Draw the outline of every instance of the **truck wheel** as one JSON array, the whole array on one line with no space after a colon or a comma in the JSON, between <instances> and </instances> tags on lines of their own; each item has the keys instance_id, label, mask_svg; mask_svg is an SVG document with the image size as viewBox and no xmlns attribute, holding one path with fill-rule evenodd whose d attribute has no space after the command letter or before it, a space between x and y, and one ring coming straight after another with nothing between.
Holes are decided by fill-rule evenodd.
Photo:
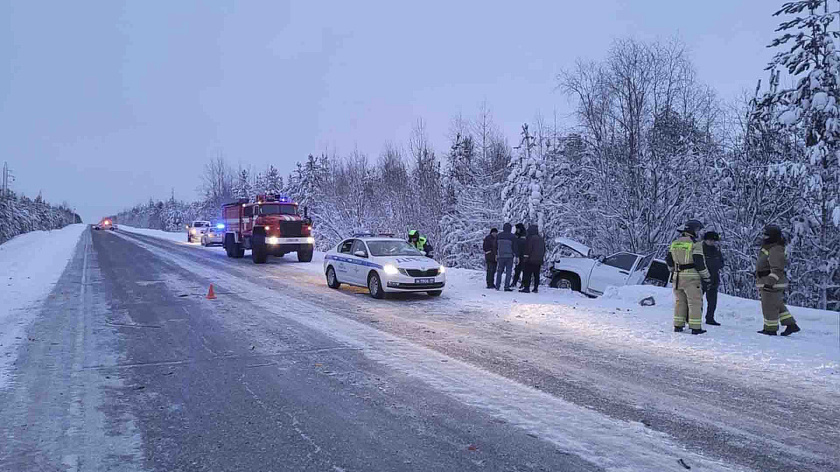
<instances>
[{"instance_id":1,"label":"truck wheel","mask_svg":"<svg viewBox=\"0 0 840 472\"><path fill-rule=\"evenodd\" d=\"M328 287L335 289L340 288L341 283L338 281L333 267L329 266L326 273L326 276Z\"/></svg>"},{"instance_id":2,"label":"truck wheel","mask_svg":"<svg viewBox=\"0 0 840 472\"><path fill-rule=\"evenodd\" d=\"M549 285L553 288L567 289L579 292L581 289L580 285L580 281L575 277L569 274L563 273L558 273L553 276L551 281Z\"/></svg>"},{"instance_id":3,"label":"truck wheel","mask_svg":"<svg viewBox=\"0 0 840 472\"><path fill-rule=\"evenodd\" d=\"M228 234L225 237L222 244L225 250L226 254L229 258L234 258L234 241L233 236Z\"/></svg>"},{"instance_id":4,"label":"truck wheel","mask_svg":"<svg viewBox=\"0 0 840 472\"><path fill-rule=\"evenodd\" d=\"M427 293L429 296L436 297L440 296L442 294L442 290L437 290L433 291L428 291Z\"/></svg>"},{"instance_id":5,"label":"truck wheel","mask_svg":"<svg viewBox=\"0 0 840 472\"><path fill-rule=\"evenodd\" d=\"M235 244L234 245L234 253L233 257L236 258L243 258L244 256L245 251L241 243L237 243Z\"/></svg>"},{"instance_id":6,"label":"truck wheel","mask_svg":"<svg viewBox=\"0 0 840 472\"><path fill-rule=\"evenodd\" d=\"M376 299L381 299L385 298L385 293L382 287L380 278L376 272L371 272L368 278L368 286L369 292L372 297Z\"/></svg>"},{"instance_id":7,"label":"truck wheel","mask_svg":"<svg viewBox=\"0 0 840 472\"><path fill-rule=\"evenodd\" d=\"M264 235L254 234L251 239L252 255L252 259L255 264L262 264L266 262L267 258L267 248L265 243L265 239Z\"/></svg>"},{"instance_id":8,"label":"truck wheel","mask_svg":"<svg viewBox=\"0 0 840 472\"><path fill-rule=\"evenodd\" d=\"M313 257L313 250L314 249L310 248L306 250L301 250L297 251L297 257L299 262L311 262L311 261Z\"/></svg>"},{"instance_id":9,"label":"truck wheel","mask_svg":"<svg viewBox=\"0 0 840 472\"><path fill-rule=\"evenodd\" d=\"M252 246L252 259L255 264L262 264L266 262L267 258L267 251L265 245L256 244Z\"/></svg>"}]
</instances>

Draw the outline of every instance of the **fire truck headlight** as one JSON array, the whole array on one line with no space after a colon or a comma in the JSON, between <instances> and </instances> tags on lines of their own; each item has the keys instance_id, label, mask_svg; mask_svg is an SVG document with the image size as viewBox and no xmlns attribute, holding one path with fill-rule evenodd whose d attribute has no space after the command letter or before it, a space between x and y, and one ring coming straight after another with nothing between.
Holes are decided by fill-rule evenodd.
<instances>
[{"instance_id":1,"label":"fire truck headlight","mask_svg":"<svg viewBox=\"0 0 840 472\"><path fill-rule=\"evenodd\" d=\"M314 244L314 241L315 243L314 237L310 237L306 238L306 243L310 244Z\"/></svg>"},{"instance_id":2,"label":"fire truck headlight","mask_svg":"<svg viewBox=\"0 0 840 472\"><path fill-rule=\"evenodd\" d=\"M399 271L397 267L393 265L389 264L383 267L383 272L384 272L389 275L395 275L399 273Z\"/></svg>"},{"instance_id":3,"label":"fire truck headlight","mask_svg":"<svg viewBox=\"0 0 840 472\"><path fill-rule=\"evenodd\" d=\"M279 244L279 238L277 237L270 237L266 240L268 244Z\"/></svg>"}]
</instances>

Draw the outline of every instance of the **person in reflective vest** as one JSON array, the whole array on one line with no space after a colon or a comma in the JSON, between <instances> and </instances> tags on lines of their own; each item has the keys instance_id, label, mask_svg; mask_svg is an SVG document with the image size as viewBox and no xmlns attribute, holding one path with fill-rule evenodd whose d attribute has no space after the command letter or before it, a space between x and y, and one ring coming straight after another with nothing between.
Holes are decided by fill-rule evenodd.
<instances>
[{"instance_id":1,"label":"person in reflective vest","mask_svg":"<svg viewBox=\"0 0 840 472\"><path fill-rule=\"evenodd\" d=\"M674 319L674 332L683 332L687 317L691 334L698 335L706 332L702 327L703 285L711 283L711 276L706 266L702 243L698 242L699 231L703 228L703 224L697 220L689 220L680 230L680 236L671 243L666 259L666 263L672 272L672 281L675 298Z\"/></svg>"},{"instance_id":2,"label":"person in reflective vest","mask_svg":"<svg viewBox=\"0 0 840 472\"><path fill-rule=\"evenodd\" d=\"M780 323L785 326L785 331L781 333L782 337L801 331L794 318L784 303L784 292L788 285L785 270L786 261L785 246L786 242L779 226L770 224L765 227L763 236L762 245L758 255L756 267L756 278L759 291L764 322L763 329L757 332L760 334L776 336Z\"/></svg>"},{"instance_id":3,"label":"person in reflective vest","mask_svg":"<svg viewBox=\"0 0 840 472\"><path fill-rule=\"evenodd\" d=\"M433 258L433 247L428 241L426 237L422 235L416 230L410 230L408 233L408 242L413 246L419 250L423 252L426 257Z\"/></svg>"}]
</instances>

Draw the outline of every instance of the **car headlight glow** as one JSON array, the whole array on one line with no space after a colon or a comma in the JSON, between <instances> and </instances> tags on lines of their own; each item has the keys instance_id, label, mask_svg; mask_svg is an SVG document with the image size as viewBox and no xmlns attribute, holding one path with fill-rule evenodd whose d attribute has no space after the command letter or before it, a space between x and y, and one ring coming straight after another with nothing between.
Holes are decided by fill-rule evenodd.
<instances>
[{"instance_id":1,"label":"car headlight glow","mask_svg":"<svg viewBox=\"0 0 840 472\"><path fill-rule=\"evenodd\" d=\"M196 229L191 229L191 234L196 234Z\"/></svg>"},{"instance_id":2,"label":"car headlight glow","mask_svg":"<svg viewBox=\"0 0 840 472\"><path fill-rule=\"evenodd\" d=\"M383 270L386 274L391 275L395 275L400 272L399 271L397 267L391 264L388 264L383 267Z\"/></svg>"},{"instance_id":3,"label":"car headlight glow","mask_svg":"<svg viewBox=\"0 0 840 472\"><path fill-rule=\"evenodd\" d=\"M439 274L444 274L446 271L446 267L441 265L439 268Z\"/></svg>"}]
</instances>

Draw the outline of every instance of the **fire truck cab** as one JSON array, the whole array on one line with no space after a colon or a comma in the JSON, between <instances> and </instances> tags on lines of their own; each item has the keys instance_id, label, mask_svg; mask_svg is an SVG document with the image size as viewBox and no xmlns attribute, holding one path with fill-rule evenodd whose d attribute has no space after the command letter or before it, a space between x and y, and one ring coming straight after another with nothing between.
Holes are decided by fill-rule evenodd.
<instances>
[{"instance_id":1,"label":"fire truck cab","mask_svg":"<svg viewBox=\"0 0 840 472\"><path fill-rule=\"evenodd\" d=\"M236 202L224 205L222 213L225 232L223 245L229 258L243 258L245 250L250 250L254 263L265 263L268 255L281 257L290 252L296 252L299 262L311 262L313 254L314 239L311 235L312 222L305 209L301 216L297 203L286 197L278 195L257 195L255 203L242 198Z\"/></svg>"}]
</instances>

